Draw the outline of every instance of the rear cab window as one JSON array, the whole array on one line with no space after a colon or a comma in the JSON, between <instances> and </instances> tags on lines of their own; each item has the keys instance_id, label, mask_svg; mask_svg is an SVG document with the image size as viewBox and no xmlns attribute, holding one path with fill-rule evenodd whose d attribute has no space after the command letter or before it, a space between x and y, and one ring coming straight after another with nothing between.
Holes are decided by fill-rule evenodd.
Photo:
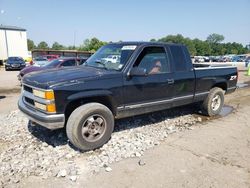
<instances>
[{"instance_id":1,"label":"rear cab window","mask_svg":"<svg viewBox=\"0 0 250 188\"><path fill-rule=\"evenodd\" d=\"M76 64L76 62L73 58L72 60L67 60L61 64L62 67L73 66L77 65Z\"/></svg>"},{"instance_id":2,"label":"rear cab window","mask_svg":"<svg viewBox=\"0 0 250 188\"><path fill-rule=\"evenodd\" d=\"M173 61L174 63L175 71L180 72L187 71L188 67L187 68L188 64L187 66L186 56L183 50L182 46L181 46L174 45L169 47L172 55Z\"/></svg>"}]
</instances>

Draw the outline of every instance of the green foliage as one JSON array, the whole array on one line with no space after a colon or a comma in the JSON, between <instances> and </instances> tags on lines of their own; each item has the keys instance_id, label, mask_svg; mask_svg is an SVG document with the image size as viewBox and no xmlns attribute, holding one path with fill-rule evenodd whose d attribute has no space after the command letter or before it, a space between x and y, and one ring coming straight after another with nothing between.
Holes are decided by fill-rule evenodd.
<instances>
[{"instance_id":1,"label":"green foliage","mask_svg":"<svg viewBox=\"0 0 250 188\"><path fill-rule=\"evenodd\" d=\"M235 42L231 43L222 43L223 39L224 41L224 36L222 35L217 34L213 33L214 34L209 35L205 41L198 39L192 39L184 37L180 34L174 35L168 35L165 37L158 39L152 39L149 41L154 42L158 42L156 41L163 42L183 44L186 45L189 51L192 56L198 55L205 56L215 56L229 54L244 54L248 52L248 49L241 44ZM78 47L72 46L65 47L57 42L54 42L51 49L58 50L76 50L94 52L104 45L108 43L107 42L101 41L98 39L94 37L94 38L84 40L83 44ZM40 49L49 49L49 47L47 43L43 41L38 44L37 48ZM32 40L28 39L28 46L29 50L31 50L35 48L34 42Z\"/></svg>"},{"instance_id":2,"label":"green foliage","mask_svg":"<svg viewBox=\"0 0 250 188\"><path fill-rule=\"evenodd\" d=\"M203 41L199 39L194 39L186 38L179 34L175 35L169 35L165 37L161 38L157 40L153 39L151 39L151 41L155 41L164 42L175 43L182 44L186 45L189 51L192 56L198 55L205 56L211 56L209 55L215 56L229 54L242 54L247 53L247 49L246 47L244 48L242 44L236 43L221 43L224 39L224 35L215 34L215 33L208 36L206 41Z\"/></svg>"},{"instance_id":3,"label":"green foliage","mask_svg":"<svg viewBox=\"0 0 250 188\"><path fill-rule=\"evenodd\" d=\"M54 42L51 49L56 50L62 50L67 49L65 47L57 42Z\"/></svg>"},{"instance_id":4,"label":"green foliage","mask_svg":"<svg viewBox=\"0 0 250 188\"><path fill-rule=\"evenodd\" d=\"M108 43L106 42L100 41L100 40L96 38L91 38L93 39L88 40L90 39L86 39L80 47L79 50L94 52L98 50L101 47L106 44Z\"/></svg>"},{"instance_id":5,"label":"green foliage","mask_svg":"<svg viewBox=\"0 0 250 188\"><path fill-rule=\"evenodd\" d=\"M38 49L49 49L49 48L48 44L44 41L40 42L37 46Z\"/></svg>"},{"instance_id":6,"label":"green foliage","mask_svg":"<svg viewBox=\"0 0 250 188\"><path fill-rule=\"evenodd\" d=\"M76 50L76 47L74 46L69 46L65 49L70 50Z\"/></svg>"},{"instance_id":7,"label":"green foliage","mask_svg":"<svg viewBox=\"0 0 250 188\"><path fill-rule=\"evenodd\" d=\"M195 55L196 53L196 49L194 44L190 38L185 38L180 34L176 35L169 35L158 40L160 42L164 42L175 43L182 44L186 45L191 55Z\"/></svg>"},{"instance_id":8,"label":"green foliage","mask_svg":"<svg viewBox=\"0 0 250 188\"><path fill-rule=\"evenodd\" d=\"M213 44L219 43L223 41L225 39L224 36L219 34L213 33L214 34L210 34L207 38L207 42Z\"/></svg>"},{"instance_id":9,"label":"green foliage","mask_svg":"<svg viewBox=\"0 0 250 188\"><path fill-rule=\"evenodd\" d=\"M206 56L210 55L212 51L211 47L208 42L197 39L195 39L192 41L194 45L196 50L196 54L194 55L198 55L197 54L202 56Z\"/></svg>"},{"instance_id":10,"label":"green foliage","mask_svg":"<svg viewBox=\"0 0 250 188\"><path fill-rule=\"evenodd\" d=\"M35 44L34 44L33 40L27 39L28 50L30 51L34 49L35 48L36 48Z\"/></svg>"}]
</instances>

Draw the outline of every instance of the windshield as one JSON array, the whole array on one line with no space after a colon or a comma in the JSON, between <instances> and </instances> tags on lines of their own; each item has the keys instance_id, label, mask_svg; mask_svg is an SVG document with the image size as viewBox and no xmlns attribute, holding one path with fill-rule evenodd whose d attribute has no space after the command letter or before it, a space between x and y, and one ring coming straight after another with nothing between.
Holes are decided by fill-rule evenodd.
<instances>
[{"instance_id":1,"label":"windshield","mask_svg":"<svg viewBox=\"0 0 250 188\"><path fill-rule=\"evenodd\" d=\"M8 60L13 61L23 61L23 59L19 57L9 57Z\"/></svg>"},{"instance_id":2,"label":"windshield","mask_svg":"<svg viewBox=\"0 0 250 188\"><path fill-rule=\"evenodd\" d=\"M35 61L47 61L47 59L43 57L37 57L36 56Z\"/></svg>"},{"instance_id":3,"label":"windshield","mask_svg":"<svg viewBox=\"0 0 250 188\"><path fill-rule=\"evenodd\" d=\"M43 67L52 68L56 67L64 60L57 59L56 59L52 61Z\"/></svg>"},{"instance_id":4,"label":"windshield","mask_svg":"<svg viewBox=\"0 0 250 188\"><path fill-rule=\"evenodd\" d=\"M102 47L94 54L83 64L86 66L90 66L98 68L103 68L109 70L121 70L128 60L134 51L136 47L135 45L112 44L111 44L109 44Z\"/></svg>"}]
</instances>

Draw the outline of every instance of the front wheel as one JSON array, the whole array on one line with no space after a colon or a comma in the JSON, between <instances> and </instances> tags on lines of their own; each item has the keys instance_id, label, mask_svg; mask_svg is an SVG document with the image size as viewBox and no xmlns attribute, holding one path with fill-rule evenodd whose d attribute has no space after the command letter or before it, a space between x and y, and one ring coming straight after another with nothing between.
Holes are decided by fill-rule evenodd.
<instances>
[{"instance_id":1,"label":"front wheel","mask_svg":"<svg viewBox=\"0 0 250 188\"><path fill-rule=\"evenodd\" d=\"M206 115L211 116L218 115L221 111L222 108L224 104L224 91L220 88L216 87L211 89L208 95L204 101L202 105L202 109L203 111Z\"/></svg>"},{"instance_id":2,"label":"front wheel","mask_svg":"<svg viewBox=\"0 0 250 188\"><path fill-rule=\"evenodd\" d=\"M106 143L110 138L114 128L114 118L112 112L105 106L101 104L97 103L88 103L77 108L72 112L68 120L66 127L66 132L69 139L72 144L76 147L84 151L95 149L100 147Z\"/></svg>"}]
</instances>

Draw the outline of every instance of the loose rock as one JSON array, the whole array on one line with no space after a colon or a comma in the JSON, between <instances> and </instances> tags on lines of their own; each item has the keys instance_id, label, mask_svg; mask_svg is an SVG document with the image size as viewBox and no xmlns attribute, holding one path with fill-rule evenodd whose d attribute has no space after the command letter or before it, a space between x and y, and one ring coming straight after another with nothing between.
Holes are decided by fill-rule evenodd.
<instances>
[{"instance_id":1,"label":"loose rock","mask_svg":"<svg viewBox=\"0 0 250 188\"><path fill-rule=\"evenodd\" d=\"M138 163L141 167L142 166L146 165L145 160L144 162L141 158Z\"/></svg>"},{"instance_id":2,"label":"loose rock","mask_svg":"<svg viewBox=\"0 0 250 188\"><path fill-rule=\"evenodd\" d=\"M105 170L107 172L111 172L112 170L112 168L110 167L106 167Z\"/></svg>"}]
</instances>

